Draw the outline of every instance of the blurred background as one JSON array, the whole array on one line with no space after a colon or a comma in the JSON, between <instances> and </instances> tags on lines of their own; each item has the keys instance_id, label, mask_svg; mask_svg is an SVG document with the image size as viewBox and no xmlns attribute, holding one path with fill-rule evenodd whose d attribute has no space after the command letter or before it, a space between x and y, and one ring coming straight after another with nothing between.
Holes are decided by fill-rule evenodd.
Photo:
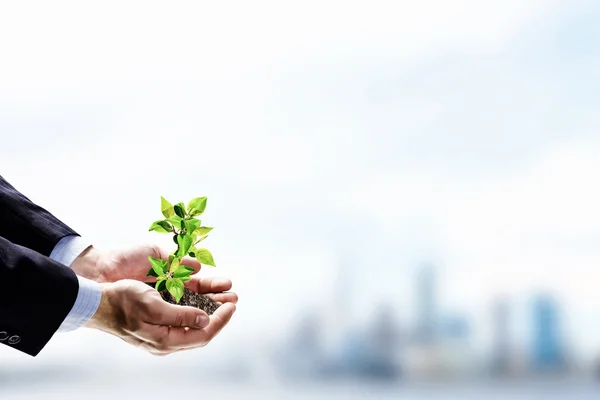
<instances>
[{"instance_id":1,"label":"blurred background","mask_svg":"<svg viewBox=\"0 0 600 400\"><path fill-rule=\"evenodd\" d=\"M170 247L170 239L146 231L150 223L160 217L160 195L175 203L206 195L209 199L203 222L216 227L207 244L219 266L200 273L230 277L241 300L229 326L206 348L157 359L108 335L86 329L56 335L36 359L0 346L0 399L154 399L194 397L222 399L593 399L600 390L600 132L600 4L594 1L508 0L370 1L86 2L0 2L0 173L18 189L103 249L116 248L142 242L158 242Z\"/></svg>"}]
</instances>

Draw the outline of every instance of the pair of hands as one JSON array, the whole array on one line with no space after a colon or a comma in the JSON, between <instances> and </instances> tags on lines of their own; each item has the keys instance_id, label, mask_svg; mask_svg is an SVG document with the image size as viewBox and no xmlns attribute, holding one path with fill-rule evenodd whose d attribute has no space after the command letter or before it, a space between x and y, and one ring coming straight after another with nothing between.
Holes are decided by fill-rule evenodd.
<instances>
[{"instance_id":1,"label":"pair of hands","mask_svg":"<svg viewBox=\"0 0 600 400\"><path fill-rule=\"evenodd\" d=\"M101 330L114 335L133 345L140 347L155 355L165 355L178 351L204 346L212 340L230 320L235 310L237 295L230 291L232 284L230 280L221 278L201 278L196 274L202 266L196 260L188 257L184 258L181 264L195 269L191 280L185 283L187 288L197 293L209 295L215 302L223 303L210 317L203 311L193 307L174 305L163 301L159 293L143 282L153 282L154 278L145 276L150 267L147 256L168 260L168 253L159 247L153 246L140 246L128 250L105 252L92 247L83 252L70 266L78 275L102 283L102 297L98 310L85 326Z\"/></svg>"}]
</instances>

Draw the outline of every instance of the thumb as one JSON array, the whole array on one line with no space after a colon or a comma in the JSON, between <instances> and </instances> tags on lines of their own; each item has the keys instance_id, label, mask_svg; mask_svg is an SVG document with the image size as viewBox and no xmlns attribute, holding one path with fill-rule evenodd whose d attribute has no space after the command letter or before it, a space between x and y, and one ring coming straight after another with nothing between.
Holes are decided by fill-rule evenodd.
<instances>
[{"instance_id":1,"label":"thumb","mask_svg":"<svg viewBox=\"0 0 600 400\"><path fill-rule=\"evenodd\" d=\"M202 310L193 307L176 305L168 303L160 299L153 308L152 319L146 322L151 324L178 327L203 328L209 324L210 319L207 313Z\"/></svg>"}]
</instances>

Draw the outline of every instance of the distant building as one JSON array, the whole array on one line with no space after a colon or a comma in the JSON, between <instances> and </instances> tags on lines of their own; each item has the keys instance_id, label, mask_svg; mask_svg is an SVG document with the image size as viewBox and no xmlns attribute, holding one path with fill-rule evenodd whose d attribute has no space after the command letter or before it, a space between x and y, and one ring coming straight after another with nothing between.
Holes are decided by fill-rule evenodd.
<instances>
[{"instance_id":1,"label":"distant building","mask_svg":"<svg viewBox=\"0 0 600 400\"><path fill-rule=\"evenodd\" d=\"M499 298L494 303L492 307L492 342L491 371L493 374L502 375L508 374L510 369L510 361L511 347L509 323L510 319L509 301L503 298Z\"/></svg>"},{"instance_id":2,"label":"distant building","mask_svg":"<svg viewBox=\"0 0 600 400\"><path fill-rule=\"evenodd\" d=\"M384 305L379 308L379 310L373 322L372 328L368 336L368 355L363 370L365 374L380 378L398 378L400 374L399 355L399 347L401 343L400 331L396 322L396 315L392 307Z\"/></svg>"},{"instance_id":3,"label":"distant building","mask_svg":"<svg viewBox=\"0 0 600 400\"><path fill-rule=\"evenodd\" d=\"M341 339L342 346L339 356L329 364L329 375L351 377L361 379L394 380L400 378L400 364L398 358L399 331L396 327L394 310L384 306L382 310L376 315L372 323L368 323L368 329L364 330L360 328L347 331Z\"/></svg>"},{"instance_id":4,"label":"distant building","mask_svg":"<svg viewBox=\"0 0 600 400\"><path fill-rule=\"evenodd\" d=\"M418 343L429 344L433 342L435 337L437 321L436 299L436 285L433 265L425 265L418 271L416 290L417 290L416 297L417 324L416 329L416 339Z\"/></svg>"},{"instance_id":5,"label":"distant building","mask_svg":"<svg viewBox=\"0 0 600 400\"><path fill-rule=\"evenodd\" d=\"M545 295L539 295L533 300L532 315L533 328L532 355L532 366L534 370L538 372L551 371L559 371L565 368L565 356L561 338L559 313L557 304L551 296Z\"/></svg>"},{"instance_id":6,"label":"distant building","mask_svg":"<svg viewBox=\"0 0 600 400\"><path fill-rule=\"evenodd\" d=\"M299 321L292 335L285 345L277 353L277 359L281 372L290 376L308 378L318 376L325 362L323 355L322 336L322 327L317 312L309 312L299 318Z\"/></svg>"},{"instance_id":7,"label":"distant building","mask_svg":"<svg viewBox=\"0 0 600 400\"><path fill-rule=\"evenodd\" d=\"M309 313L302 318L301 318L292 339L291 345L297 352L314 357L321 353L321 333L322 329L318 314L316 313Z\"/></svg>"},{"instance_id":8,"label":"distant building","mask_svg":"<svg viewBox=\"0 0 600 400\"><path fill-rule=\"evenodd\" d=\"M436 340L436 344L439 358L438 375L440 373L448 377L460 377L471 376L475 371L476 356L471 339L471 326L467 317L457 313L442 316L438 318L440 321Z\"/></svg>"}]
</instances>

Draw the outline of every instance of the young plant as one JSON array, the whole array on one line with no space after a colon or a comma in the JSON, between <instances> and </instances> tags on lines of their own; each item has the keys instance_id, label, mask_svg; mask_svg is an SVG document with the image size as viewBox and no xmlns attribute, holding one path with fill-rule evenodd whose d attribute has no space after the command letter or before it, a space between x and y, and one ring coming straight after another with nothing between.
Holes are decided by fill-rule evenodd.
<instances>
[{"instance_id":1,"label":"young plant","mask_svg":"<svg viewBox=\"0 0 600 400\"><path fill-rule=\"evenodd\" d=\"M202 265L216 266L213 257L207 249L195 247L205 239L213 228L201 226L201 221L195 217L200 216L206 208L207 198L201 197L191 200L186 207L183 203L172 204L161 196L161 211L165 219L156 221L151 225L149 230L167 234L173 234L173 240L178 248L168 256L168 261L149 257L151 267L146 276L154 276L157 280L155 287L157 291L161 292L167 289L178 303L184 294L184 282L190 280L194 269L181 265L182 259L187 256L195 257Z\"/></svg>"}]
</instances>

